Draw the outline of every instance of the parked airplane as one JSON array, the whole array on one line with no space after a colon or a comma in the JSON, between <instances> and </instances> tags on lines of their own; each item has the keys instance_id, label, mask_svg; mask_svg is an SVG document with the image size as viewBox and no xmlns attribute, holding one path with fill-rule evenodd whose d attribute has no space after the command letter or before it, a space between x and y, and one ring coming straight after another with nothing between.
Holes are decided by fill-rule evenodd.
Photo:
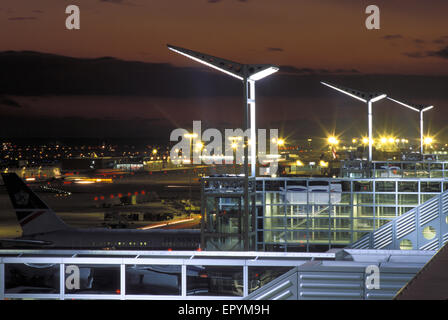
<instances>
[{"instance_id":1,"label":"parked airplane","mask_svg":"<svg viewBox=\"0 0 448 320\"><path fill-rule=\"evenodd\" d=\"M200 245L200 230L157 230L101 229L79 229L67 225L14 173L3 173L2 177L16 214L19 223L23 231L22 237L11 239L0 239L1 244L16 247L31 247L69 249L123 249L158 250L197 250Z\"/></svg>"}]
</instances>

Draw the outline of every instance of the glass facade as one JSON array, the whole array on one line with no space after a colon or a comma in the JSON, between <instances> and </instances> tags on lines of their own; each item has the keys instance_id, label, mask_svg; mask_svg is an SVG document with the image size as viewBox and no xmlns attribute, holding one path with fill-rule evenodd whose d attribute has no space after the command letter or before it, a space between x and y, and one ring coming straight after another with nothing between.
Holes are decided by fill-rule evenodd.
<instances>
[{"instance_id":1,"label":"glass facade","mask_svg":"<svg viewBox=\"0 0 448 320\"><path fill-rule=\"evenodd\" d=\"M443 179L408 179L399 178L389 179L307 178L257 178L257 250L264 251L325 251L330 248L344 247L358 240L367 233L374 231L386 223L437 195L446 188Z\"/></svg>"}]
</instances>

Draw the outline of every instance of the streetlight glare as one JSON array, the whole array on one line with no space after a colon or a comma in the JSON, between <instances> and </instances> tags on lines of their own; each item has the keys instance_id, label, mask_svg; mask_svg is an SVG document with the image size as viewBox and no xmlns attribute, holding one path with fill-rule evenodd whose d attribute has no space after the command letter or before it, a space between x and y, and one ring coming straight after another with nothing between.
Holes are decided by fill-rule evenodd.
<instances>
[{"instance_id":1,"label":"streetlight glare","mask_svg":"<svg viewBox=\"0 0 448 320\"><path fill-rule=\"evenodd\" d=\"M319 163L320 167L326 168L327 166L328 168L328 162L327 162L323 160L322 159Z\"/></svg>"},{"instance_id":2,"label":"streetlight glare","mask_svg":"<svg viewBox=\"0 0 448 320\"><path fill-rule=\"evenodd\" d=\"M188 138L192 139L190 138L195 138L199 136L195 133L188 133L183 135L185 136L184 137Z\"/></svg>"},{"instance_id":3,"label":"streetlight glare","mask_svg":"<svg viewBox=\"0 0 448 320\"><path fill-rule=\"evenodd\" d=\"M296 162L296 166L302 167L303 165L304 167L304 163L300 160L297 160Z\"/></svg>"},{"instance_id":4,"label":"streetlight glare","mask_svg":"<svg viewBox=\"0 0 448 320\"><path fill-rule=\"evenodd\" d=\"M336 137L332 136L331 135L328 139L328 143L332 145L336 145L340 142L339 141Z\"/></svg>"},{"instance_id":5,"label":"streetlight glare","mask_svg":"<svg viewBox=\"0 0 448 320\"><path fill-rule=\"evenodd\" d=\"M424 140L424 144L429 145L431 145L434 141L432 137L425 137Z\"/></svg>"}]
</instances>

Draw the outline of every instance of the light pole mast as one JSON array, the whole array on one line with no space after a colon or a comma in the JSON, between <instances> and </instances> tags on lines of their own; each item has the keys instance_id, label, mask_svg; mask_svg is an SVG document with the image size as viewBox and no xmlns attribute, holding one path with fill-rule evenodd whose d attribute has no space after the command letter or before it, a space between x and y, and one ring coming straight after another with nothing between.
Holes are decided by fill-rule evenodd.
<instances>
[{"instance_id":1,"label":"light pole mast","mask_svg":"<svg viewBox=\"0 0 448 320\"><path fill-rule=\"evenodd\" d=\"M243 107L244 117L243 121L244 139L243 147L244 151L244 208L243 223L244 249L247 250L249 243L248 239L249 229L249 219L250 215L249 208L249 178L256 178L256 142L255 99L255 82L264 78L278 71L280 69L274 65L262 64L243 64L191 50L170 45L167 45L170 50L185 56L195 61L227 74L242 81L243 83ZM246 130L250 130L249 134L251 139L250 148L250 154L251 172L249 177L249 142Z\"/></svg>"},{"instance_id":2,"label":"light pole mast","mask_svg":"<svg viewBox=\"0 0 448 320\"><path fill-rule=\"evenodd\" d=\"M352 89L340 86L335 85L325 82L320 82L322 84L354 98L363 102L367 104L368 108L368 126L369 152L368 159L371 163L373 159L372 155L373 151L373 140L372 125L372 121L373 117L372 112L373 103L381 100L387 97L387 94L377 93L367 93Z\"/></svg>"},{"instance_id":3,"label":"light pole mast","mask_svg":"<svg viewBox=\"0 0 448 320\"><path fill-rule=\"evenodd\" d=\"M428 106L415 104L411 104L399 101L392 98L388 97L388 99L394 102L410 109L416 112L419 112L420 122L420 145L421 153L423 156L424 150L424 122L423 117L424 112L425 112L434 108L434 106Z\"/></svg>"}]
</instances>

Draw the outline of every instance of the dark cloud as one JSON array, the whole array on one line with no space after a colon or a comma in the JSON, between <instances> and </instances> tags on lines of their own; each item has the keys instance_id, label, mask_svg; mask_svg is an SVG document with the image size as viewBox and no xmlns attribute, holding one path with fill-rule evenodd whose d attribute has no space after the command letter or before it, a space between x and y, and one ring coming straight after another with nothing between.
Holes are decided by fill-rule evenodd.
<instances>
[{"instance_id":1,"label":"dark cloud","mask_svg":"<svg viewBox=\"0 0 448 320\"><path fill-rule=\"evenodd\" d=\"M392 40L403 39L404 37L402 35L398 34L394 34L390 35L387 35L383 36L383 39L388 40Z\"/></svg>"},{"instance_id":2,"label":"dark cloud","mask_svg":"<svg viewBox=\"0 0 448 320\"><path fill-rule=\"evenodd\" d=\"M419 58L436 57L444 59L448 59L448 46L438 50L434 51L416 52L410 52L404 53L402 54L411 58Z\"/></svg>"},{"instance_id":3,"label":"dark cloud","mask_svg":"<svg viewBox=\"0 0 448 320\"><path fill-rule=\"evenodd\" d=\"M403 55L411 58L423 58L428 57L428 54L424 52L407 52L403 53Z\"/></svg>"},{"instance_id":4,"label":"dark cloud","mask_svg":"<svg viewBox=\"0 0 448 320\"><path fill-rule=\"evenodd\" d=\"M31 16L27 17L12 17L8 18L8 20L12 21L16 21L33 20L38 20L38 18L36 17Z\"/></svg>"},{"instance_id":5,"label":"dark cloud","mask_svg":"<svg viewBox=\"0 0 448 320\"><path fill-rule=\"evenodd\" d=\"M207 0L208 3L216 3L221 2L224 0ZM249 1L247 0L238 0L238 2L248 3L247 2Z\"/></svg>"},{"instance_id":6,"label":"dark cloud","mask_svg":"<svg viewBox=\"0 0 448 320\"><path fill-rule=\"evenodd\" d=\"M301 75L312 74L355 74L360 73L358 70L354 69L337 69L333 70L325 69L317 69L309 68L303 67L305 68L299 68L292 66L280 66L280 72L284 73Z\"/></svg>"},{"instance_id":7,"label":"dark cloud","mask_svg":"<svg viewBox=\"0 0 448 320\"><path fill-rule=\"evenodd\" d=\"M172 128L191 126L191 121L200 119L212 126L223 125L228 128L241 127L241 82L221 73L201 68L176 67L169 64L147 63L121 60L113 58L84 59L32 52L10 52L0 52L0 100L4 101L5 107L0 108L0 118L5 119L0 127L0 137L142 137L159 138L166 141ZM444 106L448 100L448 76L420 76L383 74L371 75L348 69L323 69L303 68L285 65L280 67L280 72L257 82L257 104L260 125L270 129L274 122L276 126L300 135L322 134L319 124L329 128L335 120L343 128L350 126L364 133L364 112L359 103L321 85L319 81L327 81L363 91L385 92L395 97L406 97L407 101ZM448 112L439 107L437 117L427 119L435 127L444 129ZM393 125L403 123L399 114Z\"/></svg>"},{"instance_id":8,"label":"dark cloud","mask_svg":"<svg viewBox=\"0 0 448 320\"><path fill-rule=\"evenodd\" d=\"M12 99L5 96L0 96L0 105L8 106L9 107L20 108L23 106L20 104L16 101Z\"/></svg>"},{"instance_id":9,"label":"dark cloud","mask_svg":"<svg viewBox=\"0 0 448 320\"><path fill-rule=\"evenodd\" d=\"M98 0L103 3L107 3L119 5L130 6L137 6L133 3L125 0Z\"/></svg>"},{"instance_id":10,"label":"dark cloud","mask_svg":"<svg viewBox=\"0 0 448 320\"><path fill-rule=\"evenodd\" d=\"M440 50L436 51L432 51L428 52L428 56L433 56L445 59L448 59L448 46L444 48L443 48Z\"/></svg>"},{"instance_id":11,"label":"dark cloud","mask_svg":"<svg viewBox=\"0 0 448 320\"><path fill-rule=\"evenodd\" d=\"M275 47L268 47L267 49L266 47L267 51L276 52L283 52L284 50L283 48Z\"/></svg>"}]
</instances>

